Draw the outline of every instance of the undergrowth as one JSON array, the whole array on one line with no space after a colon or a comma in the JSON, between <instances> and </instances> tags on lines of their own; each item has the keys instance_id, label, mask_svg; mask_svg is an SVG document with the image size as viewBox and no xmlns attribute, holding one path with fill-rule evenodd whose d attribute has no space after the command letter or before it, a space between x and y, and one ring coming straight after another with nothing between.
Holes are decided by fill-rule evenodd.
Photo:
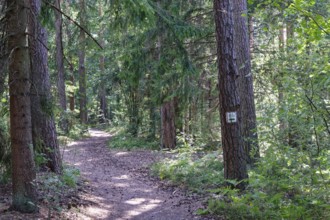
<instances>
[{"instance_id":1,"label":"undergrowth","mask_svg":"<svg viewBox=\"0 0 330 220\"><path fill-rule=\"evenodd\" d=\"M198 149L184 147L179 149L173 152L176 153L174 157L170 159L166 159L153 165L152 168L153 173L158 176L162 179L169 179L172 183L186 187L193 191L198 192L204 191L211 188L215 188L220 186L224 181L223 166L220 162L221 155L219 151L216 151L205 154L201 153Z\"/></svg>"},{"instance_id":2,"label":"undergrowth","mask_svg":"<svg viewBox=\"0 0 330 220\"><path fill-rule=\"evenodd\" d=\"M152 170L162 179L166 179L170 180L174 183L186 186L191 190L209 194L210 198L207 209L198 210L197 213L218 215L227 219L319 219L330 219L330 198L329 194L330 180L330 173L329 169L330 165L329 151L325 151L316 158L312 159L308 153L301 150L287 147L280 150L276 150L269 149L254 168L249 171L249 186L245 191L241 192L235 189L229 188L224 184L222 163L218 152L207 153L202 156L196 156L196 151L192 148L183 148L179 149L176 156L171 159L166 159L154 165Z\"/></svg>"},{"instance_id":3,"label":"undergrowth","mask_svg":"<svg viewBox=\"0 0 330 220\"><path fill-rule=\"evenodd\" d=\"M139 149L148 149L155 150L159 149L159 145L158 141L149 139L144 137L134 137L130 134L126 132L124 128L120 127L115 127L108 129L109 130L107 131L113 135L109 141L108 144L109 147L112 148L128 150Z\"/></svg>"},{"instance_id":4,"label":"undergrowth","mask_svg":"<svg viewBox=\"0 0 330 220\"><path fill-rule=\"evenodd\" d=\"M49 213L52 211L61 211L62 207L61 206L62 201L65 200L65 197L71 194L75 191L80 177L80 171L74 168L68 167L64 167L62 175L57 175L51 172L41 173L38 174L37 183L38 188L42 195L40 195L43 199L44 203L48 204Z\"/></svg>"}]
</instances>

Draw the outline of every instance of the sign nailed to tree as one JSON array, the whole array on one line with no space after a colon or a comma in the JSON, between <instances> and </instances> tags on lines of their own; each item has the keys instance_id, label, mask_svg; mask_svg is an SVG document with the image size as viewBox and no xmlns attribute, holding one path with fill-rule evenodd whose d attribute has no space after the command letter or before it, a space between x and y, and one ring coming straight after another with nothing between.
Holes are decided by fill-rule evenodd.
<instances>
[{"instance_id":1,"label":"sign nailed to tree","mask_svg":"<svg viewBox=\"0 0 330 220\"><path fill-rule=\"evenodd\" d=\"M236 123L237 121L237 112L227 112L226 115L226 122L229 123Z\"/></svg>"}]
</instances>

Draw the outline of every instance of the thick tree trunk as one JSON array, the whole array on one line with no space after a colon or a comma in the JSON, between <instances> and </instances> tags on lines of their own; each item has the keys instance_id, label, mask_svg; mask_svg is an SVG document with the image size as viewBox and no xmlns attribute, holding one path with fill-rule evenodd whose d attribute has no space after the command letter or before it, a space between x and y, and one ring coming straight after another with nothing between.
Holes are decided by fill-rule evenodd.
<instances>
[{"instance_id":1,"label":"thick tree trunk","mask_svg":"<svg viewBox=\"0 0 330 220\"><path fill-rule=\"evenodd\" d=\"M236 46L237 62L236 64L238 68L239 76L238 80L239 84L239 93L241 101L240 103L241 115L241 130L243 138L243 144L246 156L247 156L247 163L252 164L256 161L256 158L260 157L259 151L257 130L256 117L254 98L253 77L251 67L251 61L249 39L248 29L247 10L247 4L246 0L233 0L233 6L235 10L234 14L235 24L234 45Z\"/></svg>"},{"instance_id":2,"label":"thick tree trunk","mask_svg":"<svg viewBox=\"0 0 330 220\"><path fill-rule=\"evenodd\" d=\"M34 181L36 177L35 166L33 158L33 145L31 128L32 126L31 122L30 81L30 61L28 44L26 31L28 27L28 17L32 16L29 12L30 5L28 1L22 0L7 0L7 4L11 8L7 10L7 29L8 51L10 52L9 65L9 84L10 106L10 129L12 153L12 173L13 195L12 208L22 212L33 212L37 211L37 196Z\"/></svg>"},{"instance_id":3,"label":"thick tree trunk","mask_svg":"<svg viewBox=\"0 0 330 220\"><path fill-rule=\"evenodd\" d=\"M246 158L243 146L243 141L240 122L241 123L240 95L238 86L239 76L240 78L239 71L236 65L235 43L234 34L235 30L234 15L234 6L232 0L214 0L214 5L216 29L217 45L219 77L219 87L220 93L219 97L220 103L221 132L224 164L224 175L226 179L240 181L248 178L246 163ZM245 188L246 184L243 182L235 186L241 189Z\"/></svg>"},{"instance_id":4,"label":"thick tree trunk","mask_svg":"<svg viewBox=\"0 0 330 220\"><path fill-rule=\"evenodd\" d=\"M176 141L175 112L174 99L171 100L166 102L162 104L161 109L161 144L162 148L174 149L176 146Z\"/></svg>"},{"instance_id":5,"label":"thick tree trunk","mask_svg":"<svg viewBox=\"0 0 330 220\"><path fill-rule=\"evenodd\" d=\"M175 112L175 102L174 98L168 101L164 102L165 97L172 92L171 88L165 93L160 95L162 100L162 104L160 109L161 119L160 131L161 141L161 147L163 148L174 149L176 146L176 135ZM167 35L168 37L167 29L164 24L160 19L157 24L162 31L158 37L158 43L159 47L158 51L158 59L160 63L163 59L163 50L165 50L166 40ZM167 10L172 1L166 0L158 0L157 3L159 6ZM164 75L166 71L164 67L160 66L158 70L160 75Z\"/></svg>"},{"instance_id":6,"label":"thick tree trunk","mask_svg":"<svg viewBox=\"0 0 330 220\"><path fill-rule=\"evenodd\" d=\"M85 59L85 47L86 43L85 42L86 38L85 33L81 28L79 36L79 42L80 46L78 54L79 60L79 71L78 69L79 75L79 93L80 113L80 119L83 124L86 124L88 120L87 113L87 103L86 84L86 80ZM79 2L80 8L80 23L84 28L86 25L85 15L86 13L85 6L85 2L84 0L80 0Z\"/></svg>"},{"instance_id":7,"label":"thick tree trunk","mask_svg":"<svg viewBox=\"0 0 330 220\"><path fill-rule=\"evenodd\" d=\"M29 29L29 43L31 64L31 80L32 84L31 91L31 102L32 124L32 133L35 150L45 154L48 161L47 166L54 172L60 174L62 171L62 165L59 148L57 140L56 128L54 119L53 110L50 81L48 69L48 57L46 45L47 45L47 33L35 16L40 14L41 6L41 0L29 0L31 5L34 16L30 16Z\"/></svg>"}]
</instances>

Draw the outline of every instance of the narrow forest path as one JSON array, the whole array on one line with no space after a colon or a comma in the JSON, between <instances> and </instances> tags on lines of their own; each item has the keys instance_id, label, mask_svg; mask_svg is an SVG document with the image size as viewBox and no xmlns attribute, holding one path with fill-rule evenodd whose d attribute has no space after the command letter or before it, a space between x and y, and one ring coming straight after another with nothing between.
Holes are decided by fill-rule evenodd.
<instances>
[{"instance_id":1,"label":"narrow forest path","mask_svg":"<svg viewBox=\"0 0 330 220\"><path fill-rule=\"evenodd\" d=\"M144 150L129 151L111 150L107 147L107 142L112 136L102 131L89 129L90 137L70 144L64 148L64 161L80 170L81 174L91 189L79 196L93 204L86 207L79 207L79 212L76 213L75 218L80 219L141 219L146 220L151 219L160 220L205 219L205 218L194 214L195 210L202 206L201 198L195 195L187 195L179 189L170 187L166 187L159 181L149 176L148 166L155 161L162 157L160 152L156 152Z\"/></svg>"}]
</instances>

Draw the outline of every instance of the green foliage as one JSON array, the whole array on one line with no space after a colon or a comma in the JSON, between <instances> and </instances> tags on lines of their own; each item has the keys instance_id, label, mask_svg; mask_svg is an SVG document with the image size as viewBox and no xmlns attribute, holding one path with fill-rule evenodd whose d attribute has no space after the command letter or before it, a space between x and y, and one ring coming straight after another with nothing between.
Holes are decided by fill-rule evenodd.
<instances>
[{"instance_id":1,"label":"green foliage","mask_svg":"<svg viewBox=\"0 0 330 220\"><path fill-rule=\"evenodd\" d=\"M170 153L174 154L172 158L164 160L160 162L153 165L152 169L154 174L160 177L160 179L167 179L176 184L188 187L191 190L201 192L210 189L218 187L223 184L224 180L223 167L221 160L220 152L216 151L206 154L205 154L198 149L185 146L180 148Z\"/></svg>"},{"instance_id":2,"label":"green foliage","mask_svg":"<svg viewBox=\"0 0 330 220\"><path fill-rule=\"evenodd\" d=\"M37 151L35 151L34 154L34 158L35 164L37 168L42 167L47 164L48 160L47 155L41 152Z\"/></svg>"},{"instance_id":3,"label":"green foliage","mask_svg":"<svg viewBox=\"0 0 330 220\"><path fill-rule=\"evenodd\" d=\"M58 119L60 124L61 123L67 123L68 127L68 132L67 134L58 127L57 128L58 134L59 132L58 138L61 144L65 144L67 142L71 140L77 140L83 137L87 137L88 135L88 126L80 123L79 120L79 113L75 111L74 112L68 111L61 113Z\"/></svg>"},{"instance_id":4,"label":"green foliage","mask_svg":"<svg viewBox=\"0 0 330 220\"><path fill-rule=\"evenodd\" d=\"M112 137L108 143L109 148L123 149L127 150L140 149L148 149L155 150L159 149L159 143L155 140L151 140L147 138L143 137L134 137L130 134L125 132L125 128L121 127L115 127L108 130L113 131L117 131Z\"/></svg>"},{"instance_id":5,"label":"green foliage","mask_svg":"<svg viewBox=\"0 0 330 220\"><path fill-rule=\"evenodd\" d=\"M63 198L68 194L74 190L76 190L77 184L79 180L80 176L80 171L74 168L68 167L64 167L63 174L60 176L54 173L49 172L45 173L39 173L37 177L37 186L44 202L48 205L49 217L52 211L62 211L61 202L63 199L67 200L68 198Z\"/></svg>"},{"instance_id":6,"label":"green foliage","mask_svg":"<svg viewBox=\"0 0 330 220\"><path fill-rule=\"evenodd\" d=\"M249 172L249 186L244 192L226 186L226 181L223 176L223 169L221 159L220 152L213 152L205 153L204 148L193 147L193 142L181 140L183 146L172 152L171 157L153 165L153 172L162 179L167 179L176 184L186 187L191 190L200 192L210 194L211 198L208 203L207 209L203 209L197 210L198 215L211 214L230 219L328 219L330 215L329 195L328 192L330 185L330 173L329 169L330 165L329 150L325 149L320 152L316 158L308 151L281 145L271 144L263 152L263 156L259 161ZM231 181L231 185L236 183Z\"/></svg>"},{"instance_id":7,"label":"green foliage","mask_svg":"<svg viewBox=\"0 0 330 220\"><path fill-rule=\"evenodd\" d=\"M76 187L80 176L80 171L78 169L72 168L68 168L63 170L65 171L61 177L62 182L66 185L70 187Z\"/></svg>"},{"instance_id":8,"label":"green foliage","mask_svg":"<svg viewBox=\"0 0 330 220\"><path fill-rule=\"evenodd\" d=\"M319 161L328 161L329 153L328 151L318 159L319 168L312 164L308 154L291 148L284 148L281 150L268 150L265 155L254 169L250 170L249 177L249 186L247 190L242 192L227 187L219 188L210 192L217 193L213 195L214 198L209 201L207 210L202 210L199 212L206 212L226 217L228 219L328 219L330 216L329 194L327 193L330 186L329 162L323 163Z\"/></svg>"}]
</instances>

